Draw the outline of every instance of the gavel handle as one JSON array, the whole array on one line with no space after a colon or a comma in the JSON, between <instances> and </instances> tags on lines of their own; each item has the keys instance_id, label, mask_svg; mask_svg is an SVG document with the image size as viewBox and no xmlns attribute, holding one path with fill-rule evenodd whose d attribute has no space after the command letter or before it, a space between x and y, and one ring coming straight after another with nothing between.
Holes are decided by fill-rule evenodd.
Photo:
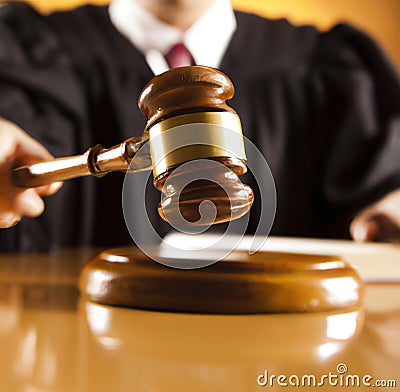
<instances>
[{"instance_id":1,"label":"gavel handle","mask_svg":"<svg viewBox=\"0 0 400 392\"><path fill-rule=\"evenodd\" d=\"M64 181L70 179L90 175L99 178L112 171L126 171L137 152L148 139L144 134L143 136L131 138L109 149L104 149L101 145L97 145L91 148L81 155L58 158L50 161L40 162L32 165L15 168L11 172L11 181L15 186L23 188L32 188L50 184L54 182Z\"/></svg>"}]
</instances>

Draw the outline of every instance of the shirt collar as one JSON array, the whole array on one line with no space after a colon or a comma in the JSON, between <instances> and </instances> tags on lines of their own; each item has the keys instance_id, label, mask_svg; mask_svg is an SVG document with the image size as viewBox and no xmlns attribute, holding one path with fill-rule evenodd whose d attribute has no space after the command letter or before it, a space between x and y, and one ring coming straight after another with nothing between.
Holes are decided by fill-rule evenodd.
<instances>
[{"instance_id":1,"label":"shirt collar","mask_svg":"<svg viewBox=\"0 0 400 392\"><path fill-rule=\"evenodd\" d=\"M189 29L184 32L157 19L150 13L131 0L113 0L109 7L110 18L117 30L122 34L144 54L149 65L156 74L164 71L169 68L163 56L174 45L179 42L183 42L190 51L197 65L203 65L218 68L236 29L236 20L229 0L217 0Z\"/></svg>"}]
</instances>

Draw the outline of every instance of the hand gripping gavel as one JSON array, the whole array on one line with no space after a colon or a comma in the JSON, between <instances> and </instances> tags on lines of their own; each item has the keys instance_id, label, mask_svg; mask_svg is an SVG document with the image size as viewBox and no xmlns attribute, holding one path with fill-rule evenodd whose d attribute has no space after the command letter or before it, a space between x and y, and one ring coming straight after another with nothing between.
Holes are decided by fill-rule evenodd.
<instances>
[{"instance_id":1,"label":"hand gripping gavel","mask_svg":"<svg viewBox=\"0 0 400 392\"><path fill-rule=\"evenodd\" d=\"M213 222L202 222L202 224L219 223L239 218L249 210L253 201L253 191L249 186L242 184L238 177L246 172L246 159L240 120L237 113L224 102L232 97L234 92L233 85L226 75L216 69L200 66L193 66L173 69L155 77L146 85L139 96L138 106L148 119L143 136L131 138L109 149L105 149L100 145L94 146L82 155L60 158L14 169L11 173L12 182L18 187L32 188L87 175L101 177L112 171L127 171L132 161L140 149L146 142L150 143L151 164L149 159L143 159L138 162L133 170L153 169L154 185L165 194L158 207L160 216L171 223L171 215L168 211L178 206L183 217L189 222L195 224L199 221L199 207L202 201L209 200L216 206L216 214ZM199 177L185 186L183 190L175 189L175 185L186 170L175 170L182 165L193 160L205 160L207 168L207 162L220 163L226 170L217 172L212 180ZM214 173L212 164L209 172ZM190 170L197 167L191 164ZM167 180L169 186L163 187ZM179 174L174 178L174 171Z\"/></svg>"}]
</instances>

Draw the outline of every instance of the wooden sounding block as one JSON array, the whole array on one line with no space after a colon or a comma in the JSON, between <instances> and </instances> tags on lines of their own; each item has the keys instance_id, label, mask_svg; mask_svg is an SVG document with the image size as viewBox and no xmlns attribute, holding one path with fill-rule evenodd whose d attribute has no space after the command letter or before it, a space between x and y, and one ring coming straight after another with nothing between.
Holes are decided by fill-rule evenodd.
<instances>
[{"instance_id":1,"label":"wooden sounding block","mask_svg":"<svg viewBox=\"0 0 400 392\"><path fill-rule=\"evenodd\" d=\"M206 268L185 270L166 267L154 261L133 247L104 251L86 265L81 274L80 283L81 294L86 299L102 304L150 310L177 312L219 314L247 314L309 312L319 312L349 309L362 305L363 285L355 270L339 257L271 252L258 252L252 255L242 251L233 252L224 259ZM195 252L194 257L204 257L205 252Z\"/></svg>"}]
</instances>

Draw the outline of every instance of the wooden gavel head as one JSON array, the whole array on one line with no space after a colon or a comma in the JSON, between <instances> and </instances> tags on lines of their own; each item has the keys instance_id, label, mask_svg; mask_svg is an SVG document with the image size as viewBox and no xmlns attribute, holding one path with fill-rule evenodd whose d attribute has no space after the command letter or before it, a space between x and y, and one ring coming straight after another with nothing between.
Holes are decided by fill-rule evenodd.
<instances>
[{"instance_id":1,"label":"wooden gavel head","mask_svg":"<svg viewBox=\"0 0 400 392\"><path fill-rule=\"evenodd\" d=\"M200 66L192 66L173 69L155 77L145 86L139 97L138 105L148 119L146 131L149 137L155 187L162 191L164 195L158 207L159 215L169 223L180 225L186 223L197 225L206 225L229 221L240 217L250 210L254 198L252 189L240 181L238 177L246 172L247 168L245 162L246 158L240 120L237 113L224 102L233 97L234 91L233 85L227 76L216 69ZM201 204L206 200L213 204L213 213L204 213Z\"/></svg>"},{"instance_id":2,"label":"wooden gavel head","mask_svg":"<svg viewBox=\"0 0 400 392\"><path fill-rule=\"evenodd\" d=\"M92 147L82 155L59 158L13 169L10 174L10 180L15 187L32 188L87 175L101 177L110 172L117 171L153 169L155 186L165 194L158 207L161 217L173 225L186 226L190 225L201 226L228 221L238 218L249 210L253 201L253 193L250 187L241 183L238 176L246 172L245 153L240 121L235 111L224 102L233 96L234 89L229 79L220 71L208 67L195 66L177 68L155 77L146 85L139 97L139 107L149 120L143 135L131 138L113 147L106 149L99 145ZM150 156L143 154L137 159L137 153L146 142L150 142ZM203 201L212 202L211 208L204 208Z\"/></svg>"}]
</instances>

